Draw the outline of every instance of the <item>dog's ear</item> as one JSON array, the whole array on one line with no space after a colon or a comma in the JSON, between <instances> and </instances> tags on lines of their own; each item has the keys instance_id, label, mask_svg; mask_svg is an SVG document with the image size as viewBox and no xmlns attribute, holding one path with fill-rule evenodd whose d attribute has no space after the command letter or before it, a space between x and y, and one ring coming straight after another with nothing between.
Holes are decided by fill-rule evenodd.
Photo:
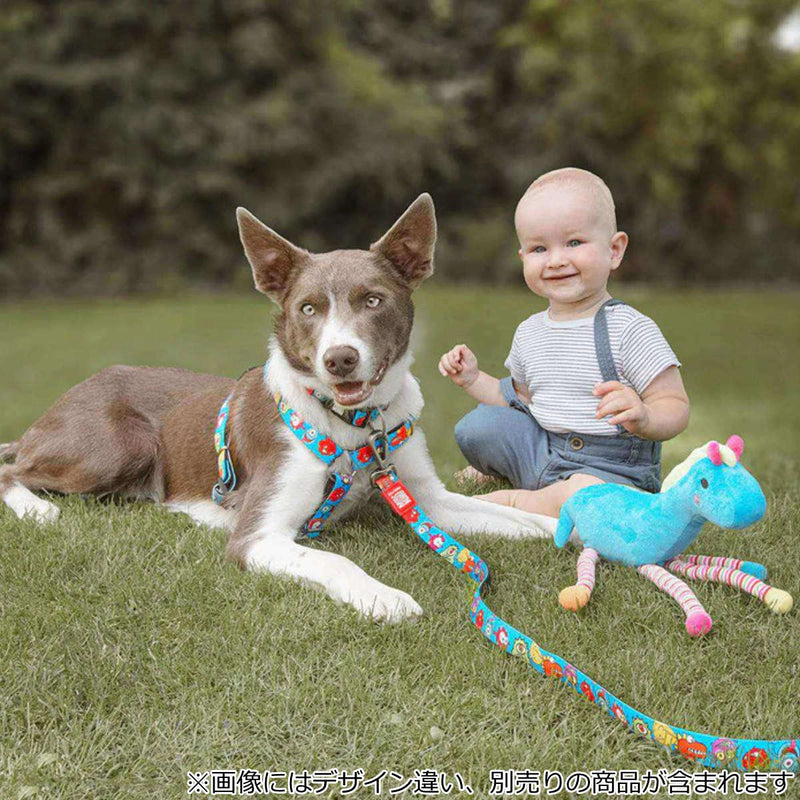
<instances>
[{"instance_id":1,"label":"dog's ear","mask_svg":"<svg viewBox=\"0 0 800 800\"><path fill-rule=\"evenodd\" d=\"M240 237L245 253L251 266L256 288L279 304L293 273L302 266L308 255L307 251L297 247L265 225L243 207L238 207L236 213Z\"/></svg>"},{"instance_id":2,"label":"dog's ear","mask_svg":"<svg viewBox=\"0 0 800 800\"><path fill-rule=\"evenodd\" d=\"M371 245L370 250L380 253L390 261L402 279L413 290L433 272L433 256L437 233L435 210L431 196L424 192L414 201L383 237Z\"/></svg>"}]
</instances>

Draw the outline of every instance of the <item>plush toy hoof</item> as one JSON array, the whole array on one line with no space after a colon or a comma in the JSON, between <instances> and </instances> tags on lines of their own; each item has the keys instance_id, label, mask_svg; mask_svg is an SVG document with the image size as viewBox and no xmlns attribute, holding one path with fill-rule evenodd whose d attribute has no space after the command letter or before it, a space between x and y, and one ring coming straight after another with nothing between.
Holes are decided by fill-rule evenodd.
<instances>
[{"instance_id":1,"label":"plush toy hoof","mask_svg":"<svg viewBox=\"0 0 800 800\"><path fill-rule=\"evenodd\" d=\"M793 606L793 598L788 592L773 587L769 589L764 599L765 604L775 613L780 614L784 614L791 610Z\"/></svg>"},{"instance_id":2,"label":"plush toy hoof","mask_svg":"<svg viewBox=\"0 0 800 800\"><path fill-rule=\"evenodd\" d=\"M767 574L767 569L764 565L754 562L745 561L741 564L740 569L741 571L753 576L762 581L766 580Z\"/></svg>"},{"instance_id":3,"label":"plush toy hoof","mask_svg":"<svg viewBox=\"0 0 800 800\"><path fill-rule=\"evenodd\" d=\"M587 605L591 596L591 592L588 587L581 585L575 585L564 588L559 595L559 602L565 609L576 612Z\"/></svg>"},{"instance_id":4,"label":"plush toy hoof","mask_svg":"<svg viewBox=\"0 0 800 800\"><path fill-rule=\"evenodd\" d=\"M704 611L696 611L687 616L686 621L686 629L689 635L693 637L699 637L704 635L709 632L713 624L711 617Z\"/></svg>"}]
</instances>

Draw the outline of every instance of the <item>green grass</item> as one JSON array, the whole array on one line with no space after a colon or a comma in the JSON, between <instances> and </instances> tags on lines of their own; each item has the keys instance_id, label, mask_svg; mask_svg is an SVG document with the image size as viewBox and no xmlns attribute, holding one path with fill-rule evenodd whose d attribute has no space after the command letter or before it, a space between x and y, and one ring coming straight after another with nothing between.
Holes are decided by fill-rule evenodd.
<instances>
[{"instance_id":1,"label":"green grass","mask_svg":"<svg viewBox=\"0 0 800 800\"><path fill-rule=\"evenodd\" d=\"M571 692L565 692L486 643L468 621L469 588L460 575L432 556L404 526L380 512L341 526L311 546L342 552L379 579L411 593L427 612L418 623L386 626L368 623L314 591L271 577L243 573L223 559L224 535L147 504L106 503L56 497L63 512L58 524L40 528L0 507L0 799L30 796L99 799L186 797L186 772L213 768L394 770L408 776L425 767L462 775L485 797L490 769L673 769L687 765L630 734ZM728 587L698 584L698 593L715 620L715 631L701 642L687 638L678 606L631 570L605 564L591 606L578 617L559 608L556 590L574 581L575 551L559 552L545 541L513 542L468 537L494 573L488 602L497 613L646 713L675 724L732 736L800 736L797 684L800 623L796 610L783 619ZM761 481L770 501L767 517L748 534L706 529L696 551L736 555L768 564L772 582L800 597L798 368L798 293L622 291L618 294L657 320L680 357L693 409L690 429L664 448L667 469L700 442L738 432L746 439L746 464ZM263 359L269 308L258 296L0 306L0 408L0 442L14 438L69 386L109 363L168 364L233 375ZM517 322L542 305L526 292L430 286L419 292L415 367L428 403L422 420L440 475L448 476L463 463L451 435L454 423L472 403L435 371L439 353L461 340L475 348L485 369L499 373Z\"/></svg>"}]
</instances>

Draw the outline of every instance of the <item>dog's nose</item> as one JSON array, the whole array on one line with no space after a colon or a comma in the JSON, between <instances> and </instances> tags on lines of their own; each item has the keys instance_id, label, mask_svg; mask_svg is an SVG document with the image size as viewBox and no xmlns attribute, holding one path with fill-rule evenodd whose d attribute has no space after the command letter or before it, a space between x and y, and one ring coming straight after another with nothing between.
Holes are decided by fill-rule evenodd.
<instances>
[{"instance_id":1,"label":"dog's nose","mask_svg":"<svg viewBox=\"0 0 800 800\"><path fill-rule=\"evenodd\" d=\"M339 377L345 377L351 373L355 369L359 362L359 354L357 350L349 346L336 346L330 348L324 353L323 360L325 367L330 374Z\"/></svg>"}]
</instances>

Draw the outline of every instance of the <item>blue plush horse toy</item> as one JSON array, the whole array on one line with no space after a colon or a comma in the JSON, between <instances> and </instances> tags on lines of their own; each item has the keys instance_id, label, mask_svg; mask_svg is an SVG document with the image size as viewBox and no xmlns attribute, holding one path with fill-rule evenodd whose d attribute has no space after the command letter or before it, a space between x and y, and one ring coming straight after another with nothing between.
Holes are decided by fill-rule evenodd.
<instances>
[{"instance_id":1,"label":"blue plush horse toy","mask_svg":"<svg viewBox=\"0 0 800 800\"><path fill-rule=\"evenodd\" d=\"M563 504L554 541L558 547L563 547L575 526L584 546L578 561L578 583L560 591L559 602L567 609L576 611L588 603L595 583L595 566L599 557L633 566L679 603L686 616L686 628L690 636L702 636L711 629L712 620L687 584L670 572L693 579L712 580L734 586L757 597L776 613L787 613L793 605L791 594L763 583L767 572L763 565L731 558L681 554L695 541L706 520L729 529L745 528L762 518L766 510L766 499L757 480L739 463L744 444L740 436L731 436L725 446L713 441L695 450L666 477L660 493L650 494L619 484L597 484L579 491Z\"/></svg>"}]
</instances>

